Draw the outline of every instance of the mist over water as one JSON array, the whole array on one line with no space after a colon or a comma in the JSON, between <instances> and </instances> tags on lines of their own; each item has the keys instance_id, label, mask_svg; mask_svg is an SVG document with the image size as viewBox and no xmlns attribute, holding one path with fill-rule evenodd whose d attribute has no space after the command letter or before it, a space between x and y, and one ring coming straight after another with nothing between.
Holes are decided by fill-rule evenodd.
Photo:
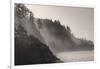
<instances>
[{"instance_id":1,"label":"mist over water","mask_svg":"<svg viewBox=\"0 0 100 69\"><path fill-rule=\"evenodd\" d=\"M57 53L57 57L63 61L64 62L72 62L85 61L93 61L94 59L94 51L71 51L67 52L62 52L58 54Z\"/></svg>"}]
</instances>

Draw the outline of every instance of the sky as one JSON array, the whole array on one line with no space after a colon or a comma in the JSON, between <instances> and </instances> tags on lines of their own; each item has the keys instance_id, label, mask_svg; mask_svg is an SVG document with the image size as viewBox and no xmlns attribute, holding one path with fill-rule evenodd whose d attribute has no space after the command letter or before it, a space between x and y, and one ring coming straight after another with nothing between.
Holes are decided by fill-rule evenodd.
<instances>
[{"instance_id":1,"label":"sky","mask_svg":"<svg viewBox=\"0 0 100 69\"><path fill-rule=\"evenodd\" d=\"M65 26L69 26L70 27L72 32L76 37L80 38L84 38L88 40L94 41L94 9L92 8L76 7L62 6L56 6L42 5L26 4L28 5L26 5L28 9L32 11L34 13L34 17L39 18L45 19L46 17L46 19L59 20L61 24Z\"/></svg>"}]
</instances>

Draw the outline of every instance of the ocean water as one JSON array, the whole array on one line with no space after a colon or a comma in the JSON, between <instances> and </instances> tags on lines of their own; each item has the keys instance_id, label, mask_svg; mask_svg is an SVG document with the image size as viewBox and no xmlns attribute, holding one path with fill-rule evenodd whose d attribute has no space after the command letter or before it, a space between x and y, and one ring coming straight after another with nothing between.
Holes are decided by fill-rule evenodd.
<instances>
[{"instance_id":1,"label":"ocean water","mask_svg":"<svg viewBox=\"0 0 100 69\"><path fill-rule=\"evenodd\" d=\"M66 62L73 62L86 61L93 61L94 59L94 51L73 51L69 52L62 52L58 54L57 55L57 56L61 61Z\"/></svg>"}]
</instances>

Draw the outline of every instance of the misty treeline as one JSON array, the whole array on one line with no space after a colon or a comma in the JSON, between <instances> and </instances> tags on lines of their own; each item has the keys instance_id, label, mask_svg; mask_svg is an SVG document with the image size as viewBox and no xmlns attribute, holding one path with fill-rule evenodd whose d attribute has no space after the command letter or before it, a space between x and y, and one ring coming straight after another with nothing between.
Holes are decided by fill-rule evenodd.
<instances>
[{"instance_id":1,"label":"misty treeline","mask_svg":"<svg viewBox=\"0 0 100 69\"><path fill-rule=\"evenodd\" d=\"M18 4L16 3L14 8L15 14L15 34L14 32L15 36L15 65L19 65L34 64L51 63L63 62L58 58L57 59L56 54L60 53L58 52L69 51L86 50L92 50L94 49L94 45L92 41L88 40L81 38L83 39L76 38L71 31L71 28L69 26L65 27L66 26L61 25L59 20L54 20L54 21L51 19L47 19L35 18L33 13L23 4Z\"/></svg>"},{"instance_id":2,"label":"misty treeline","mask_svg":"<svg viewBox=\"0 0 100 69\"><path fill-rule=\"evenodd\" d=\"M15 65L22 65L31 64L35 64L50 63L55 63L58 59L59 61L59 59L55 57L46 45L42 43L36 38L33 36L27 36L26 32L23 27L20 26L18 30L16 30L17 32L15 35Z\"/></svg>"},{"instance_id":3,"label":"misty treeline","mask_svg":"<svg viewBox=\"0 0 100 69\"><path fill-rule=\"evenodd\" d=\"M39 41L41 40L39 40L35 37L31 35L27 35L27 31L20 25L19 24L18 27L15 27L15 65L24 65L33 64L37 64L52 63L61 62L57 57L53 55L53 53L49 50L48 46L47 46L41 42ZM32 12L29 11L28 8L25 7L24 4L15 4L15 18L18 17L20 19L24 18L27 14L25 13L30 13L30 20L33 20L33 16ZM18 25L16 25L14 25L16 26Z\"/></svg>"}]
</instances>

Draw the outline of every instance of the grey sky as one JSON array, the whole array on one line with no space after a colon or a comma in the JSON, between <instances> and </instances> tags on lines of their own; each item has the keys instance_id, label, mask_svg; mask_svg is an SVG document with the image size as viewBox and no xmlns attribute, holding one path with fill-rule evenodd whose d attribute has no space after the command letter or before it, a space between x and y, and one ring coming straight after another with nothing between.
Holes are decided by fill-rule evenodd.
<instances>
[{"instance_id":1,"label":"grey sky","mask_svg":"<svg viewBox=\"0 0 100 69\"><path fill-rule=\"evenodd\" d=\"M37 18L41 18L45 19L46 18L56 20L60 20L61 24L65 26L68 26L66 25L70 26L71 29L73 34L77 37L80 38L86 38L86 39L94 41L94 9L92 8L88 8L74 7L67 7L67 6L65 7L61 6L63 7L59 6L61 7L57 6L51 6L37 5L25 5L35 14L33 15Z\"/></svg>"}]
</instances>

